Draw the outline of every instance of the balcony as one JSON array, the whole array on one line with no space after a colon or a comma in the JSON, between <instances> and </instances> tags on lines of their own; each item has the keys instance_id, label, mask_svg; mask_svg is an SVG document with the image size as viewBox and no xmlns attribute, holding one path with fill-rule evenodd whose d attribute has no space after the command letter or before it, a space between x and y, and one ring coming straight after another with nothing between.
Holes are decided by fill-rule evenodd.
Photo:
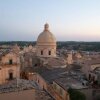
<instances>
[{"instance_id":1,"label":"balcony","mask_svg":"<svg viewBox=\"0 0 100 100\"><path fill-rule=\"evenodd\" d=\"M7 81L15 80L17 78L6 78L6 82Z\"/></svg>"},{"instance_id":2,"label":"balcony","mask_svg":"<svg viewBox=\"0 0 100 100\"><path fill-rule=\"evenodd\" d=\"M0 65L3 66L11 66L20 65L20 63L11 63L13 64L7 63L1 63Z\"/></svg>"}]
</instances>

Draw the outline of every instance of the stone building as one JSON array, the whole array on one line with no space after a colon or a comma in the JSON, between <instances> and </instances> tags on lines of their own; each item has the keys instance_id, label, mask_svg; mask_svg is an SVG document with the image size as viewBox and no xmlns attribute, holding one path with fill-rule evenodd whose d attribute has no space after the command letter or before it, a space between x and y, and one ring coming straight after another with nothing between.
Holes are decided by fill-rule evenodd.
<instances>
[{"instance_id":1,"label":"stone building","mask_svg":"<svg viewBox=\"0 0 100 100\"><path fill-rule=\"evenodd\" d=\"M100 83L100 60L98 59L93 60L85 61L83 64L82 70L85 74L87 76L87 80L88 79L91 81L98 81L99 85Z\"/></svg>"},{"instance_id":2,"label":"stone building","mask_svg":"<svg viewBox=\"0 0 100 100\"><path fill-rule=\"evenodd\" d=\"M3 52L1 56L0 54L0 84L3 84L10 81L11 80L18 78L20 78L20 58L17 54L16 56L16 53L12 52L5 52L4 54Z\"/></svg>"},{"instance_id":3,"label":"stone building","mask_svg":"<svg viewBox=\"0 0 100 100\"><path fill-rule=\"evenodd\" d=\"M29 52L36 52L36 47L34 45L34 47L31 45L30 45L26 47L25 45L23 51L24 53Z\"/></svg>"}]
</instances>

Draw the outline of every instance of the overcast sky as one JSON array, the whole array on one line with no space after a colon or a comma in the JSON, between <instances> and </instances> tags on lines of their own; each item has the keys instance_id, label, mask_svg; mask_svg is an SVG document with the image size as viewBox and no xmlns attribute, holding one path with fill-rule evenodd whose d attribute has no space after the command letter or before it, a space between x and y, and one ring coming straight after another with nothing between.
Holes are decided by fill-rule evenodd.
<instances>
[{"instance_id":1,"label":"overcast sky","mask_svg":"<svg viewBox=\"0 0 100 100\"><path fill-rule=\"evenodd\" d=\"M50 28L50 30L55 36L58 41L100 41L100 0L0 0L0 41L15 41L19 40L20 41L35 41L40 33L43 31L44 25L47 22L49 24Z\"/></svg>"}]
</instances>

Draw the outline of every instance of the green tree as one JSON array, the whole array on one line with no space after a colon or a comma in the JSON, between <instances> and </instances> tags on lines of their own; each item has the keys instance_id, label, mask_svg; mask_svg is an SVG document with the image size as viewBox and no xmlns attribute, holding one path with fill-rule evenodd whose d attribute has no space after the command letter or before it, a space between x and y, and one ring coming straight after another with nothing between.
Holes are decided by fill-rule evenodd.
<instances>
[{"instance_id":1,"label":"green tree","mask_svg":"<svg viewBox=\"0 0 100 100\"><path fill-rule=\"evenodd\" d=\"M71 87L68 91L68 92L70 95L70 99L73 100L86 100L86 96L81 92L77 90L71 89Z\"/></svg>"}]
</instances>

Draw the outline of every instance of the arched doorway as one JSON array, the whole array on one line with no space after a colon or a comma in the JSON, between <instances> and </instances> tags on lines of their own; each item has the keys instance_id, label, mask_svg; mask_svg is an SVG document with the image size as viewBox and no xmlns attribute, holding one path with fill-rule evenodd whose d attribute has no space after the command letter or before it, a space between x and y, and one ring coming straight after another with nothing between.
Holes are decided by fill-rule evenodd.
<instances>
[{"instance_id":1,"label":"arched doorway","mask_svg":"<svg viewBox=\"0 0 100 100\"><path fill-rule=\"evenodd\" d=\"M13 74L13 70L11 68L8 72L8 74L9 80L13 80L14 79Z\"/></svg>"}]
</instances>

